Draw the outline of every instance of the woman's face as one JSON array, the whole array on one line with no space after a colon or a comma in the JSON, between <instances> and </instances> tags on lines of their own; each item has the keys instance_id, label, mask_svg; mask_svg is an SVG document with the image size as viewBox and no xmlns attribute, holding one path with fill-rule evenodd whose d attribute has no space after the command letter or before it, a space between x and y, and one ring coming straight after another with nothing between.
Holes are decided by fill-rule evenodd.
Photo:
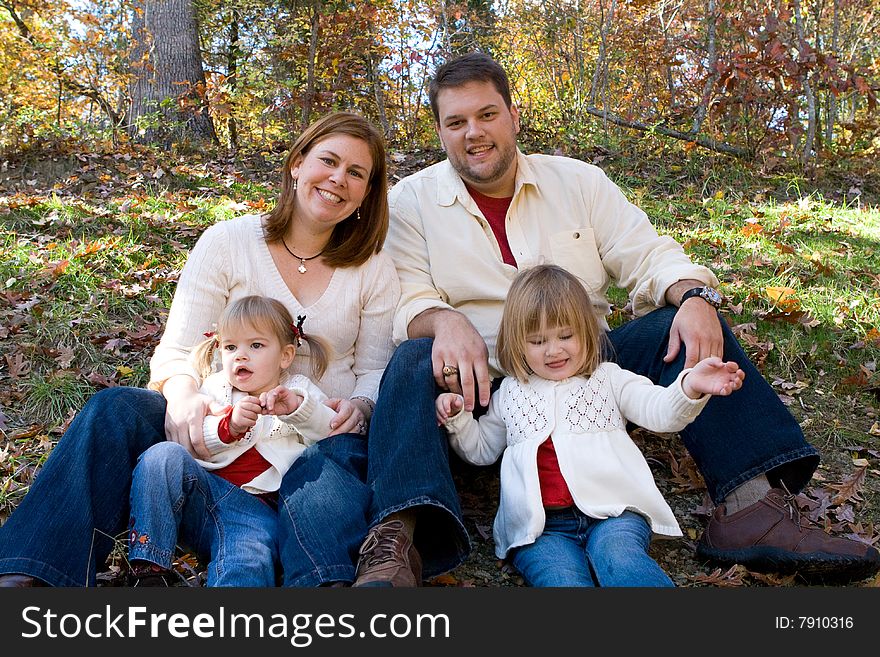
<instances>
[{"instance_id":1,"label":"woman's face","mask_svg":"<svg viewBox=\"0 0 880 657\"><path fill-rule=\"evenodd\" d=\"M290 173L297 181L295 218L317 232L330 229L353 213L360 206L369 190L369 181L372 170L372 159L368 144L361 139L344 134L332 134L313 144L309 151L295 161Z\"/></svg>"}]
</instances>

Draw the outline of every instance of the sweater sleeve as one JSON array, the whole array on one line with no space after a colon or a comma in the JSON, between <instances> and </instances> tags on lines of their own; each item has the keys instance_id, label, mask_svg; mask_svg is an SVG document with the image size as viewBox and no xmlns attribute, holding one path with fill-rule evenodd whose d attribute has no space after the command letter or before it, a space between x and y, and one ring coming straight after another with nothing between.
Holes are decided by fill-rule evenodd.
<instances>
[{"instance_id":1,"label":"sweater sleeve","mask_svg":"<svg viewBox=\"0 0 880 657\"><path fill-rule=\"evenodd\" d=\"M691 369L686 369L681 372L673 383L666 387L653 384L650 379L621 368L614 363L605 363L601 366L609 373L609 378L619 409L626 419L645 429L663 433L680 431L697 417L711 396L705 395L698 399L691 399L683 391L682 380Z\"/></svg>"},{"instance_id":2,"label":"sweater sleeve","mask_svg":"<svg viewBox=\"0 0 880 657\"><path fill-rule=\"evenodd\" d=\"M295 428L302 436L306 445L311 445L327 437L331 431L330 422L335 415L335 411L323 403L328 398L320 389L307 378L297 374L288 382L287 387L293 392L303 397L303 401L293 413L286 415L278 416L278 420L288 424Z\"/></svg>"},{"instance_id":3,"label":"sweater sleeve","mask_svg":"<svg viewBox=\"0 0 880 657\"><path fill-rule=\"evenodd\" d=\"M358 334L354 349L354 360L352 369L357 381L350 397L363 396L375 401L378 395L378 390L381 377L394 349L392 338L392 324L396 307L400 297L400 287L397 272L389 256L385 253L380 253L371 258L371 265L364 274L362 281L360 323Z\"/></svg>"},{"instance_id":4,"label":"sweater sleeve","mask_svg":"<svg viewBox=\"0 0 880 657\"><path fill-rule=\"evenodd\" d=\"M491 396L488 410L479 420L475 420L472 413L464 410L448 420L445 426L448 436L450 446L463 460L475 465L490 465L500 457L507 445L507 431L500 412L500 399L504 393L503 388Z\"/></svg>"},{"instance_id":5,"label":"sweater sleeve","mask_svg":"<svg viewBox=\"0 0 880 657\"><path fill-rule=\"evenodd\" d=\"M223 221L208 228L199 239L186 260L176 288L163 335L150 361L150 389L161 391L164 382L173 376L183 374L190 376L199 384L202 379L189 359L192 349L205 338L203 333L214 330L213 324L226 306L231 286L229 266L231 258L227 234Z\"/></svg>"}]
</instances>

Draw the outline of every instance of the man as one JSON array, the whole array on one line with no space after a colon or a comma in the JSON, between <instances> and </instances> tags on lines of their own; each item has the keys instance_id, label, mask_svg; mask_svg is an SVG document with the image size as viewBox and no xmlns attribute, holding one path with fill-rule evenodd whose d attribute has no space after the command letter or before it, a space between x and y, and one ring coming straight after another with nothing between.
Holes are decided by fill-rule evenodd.
<instances>
[{"instance_id":1,"label":"man","mask_svg":"<svg viewBox=\"0 0 880 657\"><path fill-rule=\"evenodd\" d=\"M590 290L602 322L610 307L604 295L611 282L629 291L636 319L608 333L617 363L666 386L685 368L712 354L740 363L747 374L742 389L730 397L713 399L681 436L701 471L716 509L697 547L697 558L724 564L741 563L750 569L862 578L880 569L880 555L874 547L829 535L801 520L792 495L808 482L819 461L818 452L806 442L798 424L751 363L717 312L722 302L713 272L692 263L675 240L658 235L648 220L598 168L570 158L520 154L515 143L520 121L503 69L485 54L469 54L440 66L428 90L437 130L448 159L400 181L390 192L391 226L387 245L399 272L402 294L395 321L395 340L401 344L386 371L370 434L369 477L374 484L374 524L361 550L356 586L418 586L422 576L450 569L466 558L468 546L448 466L444 434L437 428L431 404L439 388L462 393L467 411L488 403L492 379L502 376L494 355L496 333L509 283L518 270L546 261L561 265L580 277ZM556 485L565 485L552 451L539 456L539 466ZM390 479L397 483L394 500L382 493Z\"/></svg>"}]
</instances>

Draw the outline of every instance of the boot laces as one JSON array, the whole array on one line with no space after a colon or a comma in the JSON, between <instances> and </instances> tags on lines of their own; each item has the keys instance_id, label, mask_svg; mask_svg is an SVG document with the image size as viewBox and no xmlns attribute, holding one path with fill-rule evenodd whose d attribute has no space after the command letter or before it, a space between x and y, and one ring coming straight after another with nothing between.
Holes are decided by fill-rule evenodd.
<instances>
[{"instance_id":1,"label":"boot laces","mask_svg":"<svg viewBox=\"0 0 880 657\"><path fill-rule=\"evenodd\" d=\"M796 495L790 492L784 482L780 481L780 485L785 492L783 496L783 502L788 510L790 519L795 522L800 532L804 531L801 520L801 512L796 500Z\"/></svg>"},{"instance_id":2,"label":"boot laces","mask_svg":"<svg viewBox=\"0 0 880 657\"><path fill-rule=\"evenodd\" d=\"M369 534L362 547L360 553L364 560L363 567L369 568L394 561L401 550L404 538L402 533L403 525L400 521L393 521L375 527Z\"/></svg>"}]
</instances>

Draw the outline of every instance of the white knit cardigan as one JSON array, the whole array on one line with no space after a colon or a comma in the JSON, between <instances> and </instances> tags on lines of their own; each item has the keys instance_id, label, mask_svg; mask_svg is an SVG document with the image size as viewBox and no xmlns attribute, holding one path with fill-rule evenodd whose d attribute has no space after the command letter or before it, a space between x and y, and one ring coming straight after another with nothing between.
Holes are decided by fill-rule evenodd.
<instances>
[{"instance_id":1,"label":"white knit cardigan","mask_svg":"<svg viewBox=\"0 0 880 657\"><path fill-rule=\"evenodd\" d=\"M650 380L606 361L589 378L573 377L556 382L532 376L527 384L508 376L491 398L488 412L476 422L470 412L461 412L446 424L451 446L464 460L477 465L492 464L503 453L500 475L501 495L493 530L497 556L503 559L511 548L531 543L543 532L545 520L537 468L537 449L548 437L552 437L560 468L578 509L592 518L616 517L627 509L645 516L655 534L680 537L681 531L673 513L657 488L647 462L626 431L627 420L651 431L672 432L681 430L698 415L710 396L693 401L684 394L680 381L689 370L684 370L669 387L655 386Z\"/></svg>"}]
</instances>

